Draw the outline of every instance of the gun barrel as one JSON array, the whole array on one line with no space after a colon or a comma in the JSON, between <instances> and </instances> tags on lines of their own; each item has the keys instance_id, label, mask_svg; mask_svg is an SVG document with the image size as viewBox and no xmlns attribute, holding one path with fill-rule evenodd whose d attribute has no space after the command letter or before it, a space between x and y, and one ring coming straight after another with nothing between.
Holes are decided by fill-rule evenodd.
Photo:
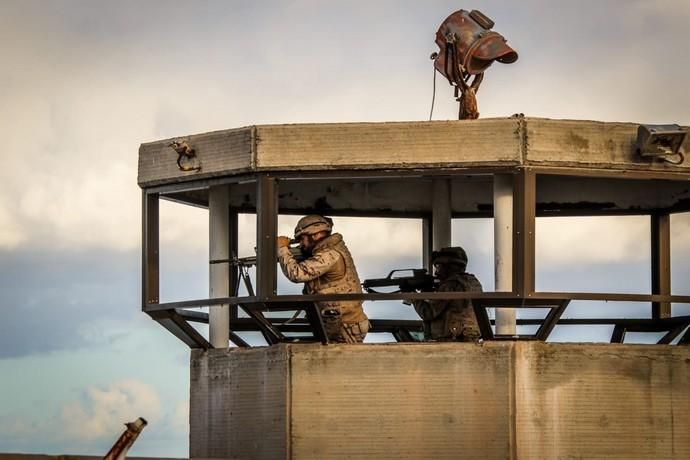
<instances>
[{"instance_id":1,"label":"gun barrel","mask_svg":"<svg viewBox=\"0 0 690 460\"><path fill-rule=\"evenodd\" d=\"M248 267L257 265L257 256L237 257L233 256L232 258L226 259L214 259L209 261L210 264L229 263L234 266L243 266ZM289 247L290 251L295 259L299 262L304 260L304 255L302 251L299 247Z\"/></svg>"},{"instance_id":2,"label":"gun barrel","mask_svg":"<svg viewBox=\"0 0 690 460\"><path fill-rule=\"evenodd\" d=\"M256 265L257 257L255 256L249 256L247 257L235 257L228 259L214 259L209 261L209 264L215 264L228 263L234 266L249 266Z\"/></svg>"},{"instance_id":3,"label":"gun barrel","mask_svg":"<svg viewBox=\"0 0 690 460\"><path fill-rule=\"evenodd\" d=\"M390 287L397 286L400 291L412 291L416 290L429 291L434 289L435 278L423 269L406 269L404 270L394 270L386 278L366 279L362 284L363 288L369 292L375 292L372 288ZM413 275L409 276L393 277L393 273L400 271L412 271Z\"/></svg>"}]
</instances>

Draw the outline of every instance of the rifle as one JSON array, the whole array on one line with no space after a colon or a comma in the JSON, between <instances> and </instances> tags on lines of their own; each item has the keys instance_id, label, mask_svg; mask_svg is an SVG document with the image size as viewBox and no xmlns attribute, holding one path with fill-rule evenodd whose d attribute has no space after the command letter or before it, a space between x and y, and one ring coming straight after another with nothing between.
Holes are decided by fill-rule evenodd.
<instances>
[{"instance_id":1,"label":"rifle","mask_svg":"<svg viewBox=\"0 0 690 460\"><path fill-rule=\"evenodd\" d=\"M435 291L438 284L438 280L428 273L426 269L397 269L391 271L385 278L369 279L365 280L362 284L363 288L369 293L382 293L373 288L398 286L398 290L392 292ZM413 276L394 276L394 274L401 272L411 272Z\"/></svg>"}]
</instances>

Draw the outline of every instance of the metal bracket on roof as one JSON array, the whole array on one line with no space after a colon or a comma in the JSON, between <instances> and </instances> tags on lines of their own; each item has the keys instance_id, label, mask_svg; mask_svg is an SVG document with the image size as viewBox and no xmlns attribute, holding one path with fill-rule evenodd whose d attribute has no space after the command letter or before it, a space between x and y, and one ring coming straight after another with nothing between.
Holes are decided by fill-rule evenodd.
<instances>
[{"instance_id":1,"label":"metal bracket on roof","mask_svg":"<svg viewBox=\"0 0 690 460\"><path fill-rule=\"evenodd\" d=\"M168 145L178 154L177 162L178 168L182 171L201 171L201 162L197 156L195 151L186 140L175 140Z\"/></svg>"}]
</instances>

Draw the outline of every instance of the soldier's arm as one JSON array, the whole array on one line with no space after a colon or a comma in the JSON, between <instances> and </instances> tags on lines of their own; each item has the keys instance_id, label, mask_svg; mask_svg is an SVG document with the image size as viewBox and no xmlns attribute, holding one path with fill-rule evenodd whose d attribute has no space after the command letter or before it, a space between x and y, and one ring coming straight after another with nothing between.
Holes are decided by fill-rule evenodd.
<instances>
[{"instance_id":1,"label":"soldier's arm","mask_svg":"<svg viewBox=\"0 0 690 460\"><path fill-rule=\"evenodd\" d=\"M285 276L290 280L294 282L306 282L318 278L329 271L338 262L339 254L337 251L327 251L321 252L301 262L297 262L287 247L281 247L278 251L278 259L282 270Z\"/></svg>"},{"instance_id":2,"label":"soldier's arm","mask_svg":"<svg viewBox=\"0 0 690 460\"><path fill-rule=\"evenodd\" d=\"M435 300L429 301L423 300L413 302L416 311L423 320L430 321L435 319L441 315L447 308L453 304L454 300ZM460 284L449 280L442 283L437 292L447 292L462 291L464 290Z\"/></svg>"},{"instance_id":3,"label":"soldier's arm","mask_svg":"<svg viewBox=\"0 0 690 460\"><path fill-rule=\"evenodd\" d=\"M413 305L415 310L418 314L422 320L429 321L433 319L433 317L431 314L430 305L428 301L424 300L413 300Z\"/></svg>"},{"instance_id":4,"label":"soldier's arm","mask_svg":"<svg viewBox=\"0 0 690 460\"><path fill-rule=\"evenodd\" d=\"M443 300L425 301L427 300L417 300L413 301L413 305L416 311L422 320L430 321L436 318L445 310L449 303L449 301Z\"/></svg>"}]
</instances>

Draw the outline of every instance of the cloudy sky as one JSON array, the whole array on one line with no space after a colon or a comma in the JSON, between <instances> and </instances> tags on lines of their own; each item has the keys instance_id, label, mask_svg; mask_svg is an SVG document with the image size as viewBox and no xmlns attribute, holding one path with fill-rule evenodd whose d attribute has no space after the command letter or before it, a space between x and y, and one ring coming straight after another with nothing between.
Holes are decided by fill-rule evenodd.
<instances>
[{"instance_id":1,"label":"cloudy sky","mask_svg":"<svg viewBox=\"0 0 690 460\"><path fill-rule=\"evenodd\" d=\"M483 10L521 56L516 64L490 68L478 97L482 117L508 116L520 112L530 116L690 125L690 93L686 76L690 71L690 3L684 0L608 1L483 1L472 4L453 1L189 1L58 1L0 0L0 126L2 153L0 180L0 452L105 454L125 422L144 415L151 423L131 452L138 455L179 456L187 455L188 348L140 312L140 191L136 184L137 149L141 142L254 124L279 123L428 120L432 91L431 51L435 51L434 34L442 19L459 8ZM539 219L537 288L545 290L649 292L648 221L639 217L569 220ZM207 295L207 212L164 203L161 210L162 298L168 301ZM365 277L396 266L419 264L420 223L375 222L376 233L368 220L340 219L336 229L344 233ZM493 288L492 221L454 222L453 240L466 246L472 258L470 266L489 290ZM673 216L673 293L690 295L690 217ZM454 119L457 110L448 85L439 77L434 119ZM555 331L555 339L607 340L610 329L580 332ZM243 249L252 248L252 218L242 220ZM607 315L600 304L579 305L581 313ZM286 217L279 224L288 233L294 221ZM648 310L629 305L631 317ZM690 314L688 307L678 306L674 314ZM388 308L369 305L374 315Z\"/></svg>"}]
</instances>

